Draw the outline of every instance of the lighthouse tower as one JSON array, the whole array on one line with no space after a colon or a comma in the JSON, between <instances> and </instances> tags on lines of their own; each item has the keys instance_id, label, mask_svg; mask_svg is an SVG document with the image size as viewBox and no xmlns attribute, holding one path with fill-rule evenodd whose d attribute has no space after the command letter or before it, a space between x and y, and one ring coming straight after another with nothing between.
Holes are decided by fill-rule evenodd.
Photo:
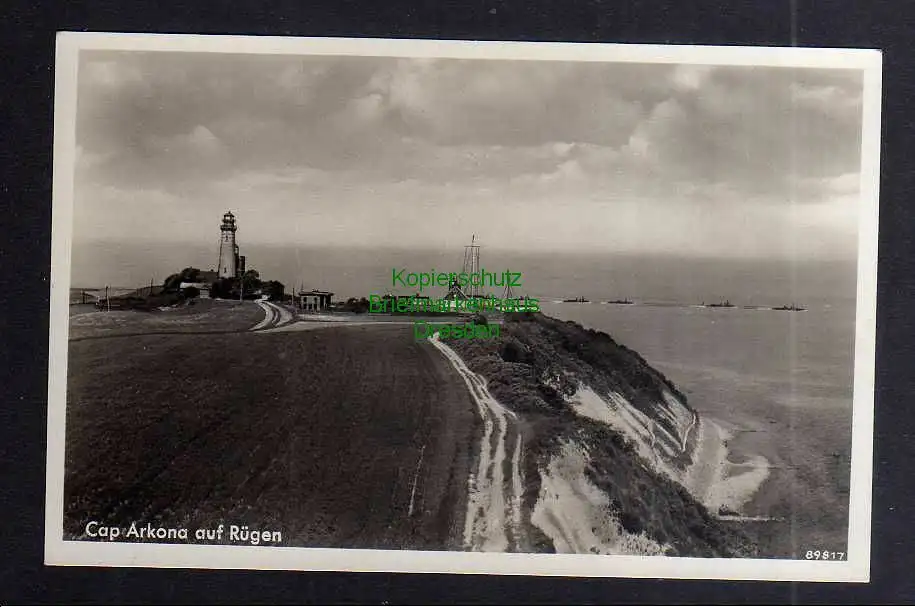
<instances>
[{"instance_id":1,"label":"lighthouse tower","mask_svg":"<svg viewBox=\"0 0 915 607\"><path fill-rule=\"evenodd\" d=\"M235 278L237 271L237 246L235 240L235 235L237 228L234 215L229 211L224 214L220 228L221 232L218 272L220 278Z\"/></svg>"}]
</instances>

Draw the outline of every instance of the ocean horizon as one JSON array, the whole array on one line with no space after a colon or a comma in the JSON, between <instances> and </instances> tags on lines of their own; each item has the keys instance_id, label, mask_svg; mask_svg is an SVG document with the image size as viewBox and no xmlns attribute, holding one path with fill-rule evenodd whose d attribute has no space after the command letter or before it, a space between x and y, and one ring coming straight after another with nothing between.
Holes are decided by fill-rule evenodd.
<instances>
[{"instance_id":1,"label":"ocean horizon","mask_svg":"<svg viewBox=\"0 0 915 607\"><path fill-rule=\"evenodd\" d=\"M693 304L727 301L739 306L776 306L794 303L808 306L853 304L856 292L856 260L845 260L728 258L724 259L608 252L591 253L503 250L482 246L479 265L485 270L500 272L507 269L522 273L522 286L514 291L548 301L581 296L593 301L628 298L638 301ZM337 300L377 293L407 291L392 284L392 269L406 268L408 272L460 272L464 250L320 247L249 245L241 244L241 254L246 256L248 269L256 269L264 280L278 280L289 288L321 289L335 292ZM161 284L167 276L189 266L208 271L217 265L218 242L211 246L111 240L74 244L71 269L71 286L77 288L103 288L105 284L124 289ZM444 294L445 288L432 288L431 294Z\"/></svg>"}]
</instances>

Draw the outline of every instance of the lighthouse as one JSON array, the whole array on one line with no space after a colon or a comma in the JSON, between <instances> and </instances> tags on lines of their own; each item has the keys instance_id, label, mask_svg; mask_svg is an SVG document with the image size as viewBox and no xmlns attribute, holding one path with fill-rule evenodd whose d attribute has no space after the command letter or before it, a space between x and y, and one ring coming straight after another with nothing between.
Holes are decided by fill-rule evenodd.
<instances>
[{"instance_id":1,"label":"lighthouse","mask_svg":"<svg viewBox=\"0 0 915 607\"><path fill-rule=\"evenodd\" d=\"M237 277L238 247L235 241L235 235L237 228L234 215L229 211L224 214L220 228L221 232L218 273L220 278L233 278Z\"/></svg>"}]
</instances>

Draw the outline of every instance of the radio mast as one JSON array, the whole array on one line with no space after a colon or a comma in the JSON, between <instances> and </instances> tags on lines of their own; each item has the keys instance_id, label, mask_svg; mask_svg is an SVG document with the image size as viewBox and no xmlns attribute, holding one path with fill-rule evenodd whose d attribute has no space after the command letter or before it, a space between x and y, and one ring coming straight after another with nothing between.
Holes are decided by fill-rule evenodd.
<instances>
[{"instance_id":1,"label":"radio mast","mask_svg":"<svg viewBox=\"0 0 915 607\"><path fill-rule=\"evenodd\" d=\"M475 235L472 235L472 240L470 245L465 246L463 266L463 272L471 276L480 272L480 246L475 244ZM482 287L479 283L475 285L471 283L466 286L468 286L467 295L471 298L482 296Z\"/></svg>"}]
</instances>

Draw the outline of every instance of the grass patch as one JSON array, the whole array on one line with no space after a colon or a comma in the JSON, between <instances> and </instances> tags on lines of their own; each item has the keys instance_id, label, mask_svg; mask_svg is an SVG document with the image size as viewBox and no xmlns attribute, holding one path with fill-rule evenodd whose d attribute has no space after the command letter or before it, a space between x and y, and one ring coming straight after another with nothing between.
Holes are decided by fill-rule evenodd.
<instances>
[{"instance_id":1,"label":"grass patch","mask_svg":"<svg viewBox=\"0 0 915 607\"><path fill-rule=\"evenodd\" d=\"M474 413L462 381L430 345L417 342L398 327L372 326L283 334L151 335L70 343L64 507L65 538L80 539L89 520L125 527L130 523L211 528L221 523L281 530L285 545L361 548L457 549L469 458ZM422 473L416 481L416 512L407 517L416 468L425 445Z\"/></svg>"},{"instance_id":2,"label":"grass patch","mask_svg":"<svg viewBox=\"0 0 915 607\"><path fill-rule=\"evenodd\" d=\"M221 300L198 299L194 300L185 300L179 305L163 310L157 308L126 310L98 311L75 315L70 318L70 340L102 337L162 333L194 333L244 331L257 324L264 316L264 311L256 303Z\"/></svg>"}]
</instances>

